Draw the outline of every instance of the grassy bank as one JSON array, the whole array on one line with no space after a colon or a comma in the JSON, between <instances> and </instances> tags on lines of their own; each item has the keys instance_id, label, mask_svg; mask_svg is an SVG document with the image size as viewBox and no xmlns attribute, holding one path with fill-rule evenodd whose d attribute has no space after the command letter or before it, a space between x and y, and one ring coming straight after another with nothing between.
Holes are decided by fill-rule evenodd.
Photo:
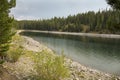
<instances>
[{"instance_id":1,"label":"grassy bank","mask_svg":"<svg viewBox=\"0 0 120 80\"><path fill-rule=\"evenodd\" d=\"M64 56L58 56L56 55L51 51L45 47L43 47L40 51L41 46L37 45L35 41L31 45L32 40L31 42L24 37L22 37L18 35L17 35L13 37L13 40L10 48L8 52L8 56L7 57L9 62L4 63L4 65L10 72L11 73L12 73L17 76L21 80L25 80L23 79L28 80L26 79L35 80L60 80L69 76L69 70L65 65ZM33 51L32 45L36 47L38 48L34 48L34 50Z\"/></svg>"}]
</instances>

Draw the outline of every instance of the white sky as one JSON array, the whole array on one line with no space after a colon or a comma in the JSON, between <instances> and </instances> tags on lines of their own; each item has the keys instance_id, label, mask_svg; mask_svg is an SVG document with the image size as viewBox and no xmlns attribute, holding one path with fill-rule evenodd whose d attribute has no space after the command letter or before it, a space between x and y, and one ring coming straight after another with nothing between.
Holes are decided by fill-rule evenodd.
<instances>
[{"instance_id":1,"label":"white sky","mask_svg":"<svg viewBox=\"0 0 120 80\"><path fill-rule=\"evenodd\" d=\"M12 9L11 15L12 13L17 20L30 19L46 19L54 17L54 16L59 17L63 17L63 16L65 17L69 15L73 15L79 13L81 13L89 11L95 11L95 12L99 10L99 9L103 10L104 9L109 8L109 7L106 2L105 0L17 0L17 3L16 8Z\"/></svg>"}]
</instances>

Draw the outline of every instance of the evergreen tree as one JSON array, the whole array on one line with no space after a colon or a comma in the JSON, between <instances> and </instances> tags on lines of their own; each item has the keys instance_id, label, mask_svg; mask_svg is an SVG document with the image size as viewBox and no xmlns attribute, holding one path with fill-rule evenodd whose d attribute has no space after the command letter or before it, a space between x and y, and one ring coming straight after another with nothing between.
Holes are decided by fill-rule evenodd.
<instances>
[{"instance_id":1,"label":"evergreen tree","mask_svg":"<svg viewBox=\"0 0 120 80\"><path fill-rule=\"evenodd\" d=\"M12 36L13 35L14 27L13 29L14 18L12 17L10 17L9 12L10 14L10 9L13 7L15 7L16 0L0 0L0 59L2 59L6 56L6 52L9 48L9 44Z\"/></svg>"},{"instance_id":2,"label":"evergreen tree","mask_svg":"<svg viewBox=\"0 0 120 80\"><path fill-rule=\"evenodd\" d=\"M120 11L120 0L106 0L108 4L109 4L115 9L119 9Z\"/></svg>"},{"instance_id":3,"label":"evergreen tree","mask_svg":"<svg viewBox=\"0 0 120 80\"><path fill-rule=\"evenodd\" d=\"M56 17L51 19L41 20L30 20L18 21L19 25L19 28L22 29L39 30L57 31L76 32L89 32L106 33L113 33L120 34L120 25L119 27L120 21L120 11L118 10L113 10L109 9L111 10L106 10L100 11L99 9L99 11L95 13L96 12L91 11L84 13L80 13L76 15L71 16L71 15L66 18L58 18Z\"/></svg>"}]
</instances>

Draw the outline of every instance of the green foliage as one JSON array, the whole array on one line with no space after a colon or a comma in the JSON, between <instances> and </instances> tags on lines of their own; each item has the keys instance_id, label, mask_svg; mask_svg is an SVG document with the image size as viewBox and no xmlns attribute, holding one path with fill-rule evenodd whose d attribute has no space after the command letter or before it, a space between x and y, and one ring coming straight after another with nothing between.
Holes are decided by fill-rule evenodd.
<instances>
[{"instance_id":1,"label":"green foliage","mask_svg":"<svg viewBox=\"0 0 120 80\"><path fill-rule=\"evenodd\" d=\"M21 45L22 41L23 43L23 38L20 36L16 34L16 36L15 34L12 38L12 44L10 46L9 50L7 52L7 57L8 61L12 62L16 62L19 58L19 57L25 53L25 52L22 46Z\"/></svg>"},{"instance_id":2,"label":"green foliage","mask_svg":"<svg viewBox=\"0 0 120 80\"><path fill-rule=\"evenodd\" d=\"M10 62L16 62L19 58L22 54L23 56L24 51L22 47L18 46L20 47L16 47L15 45L13 46L9 49L7 53L7 57Z\"/></svg>"},{"instance_id":3,"label":"green foliage","mask_svg":"<svg viewBox=\"0 0 120 80\"><path fill-rule=\"evenodd\" d=\"M14 44L20 46L22 42L23 44L24 41L23 36L22 38L19 34L15 34L12 38L12 41ZM16 43L17 44L15 44L15 43Z\"/></svg>"},{"instance_id":4,"label":"green foliage","mask_svg":"<svg viewBox=\"0 0 120 80\"><path fill-rule=\"evenodd\" d=\"M4 60L0 60L0 64L3 64L5 61Z\"/></svg>"},{"instance_id":5,"label":"green foliage","mask_svg":"<svg viewBox=\"0 0 120 80\"><path fill-rule=\"evenodd\" d=\"M108 4L109 4L115 9L119 9L120 11L120 0L106 0Z\"/></svg>"},{"instance_id":6,"label":"green foliage","mask_svg":"<svg viewBox=\"0 0 120 80\"><path fill-rule=\"evenodd\" d=\"M15 6L15 0L0 0L0 58L2 58L6 56L6 52L9 48L9 45L11 41L11 39L15 32L13 27L13 23L14 19L13 18L9 16L10 9Z\"/></svg>"},{"instance_id":7,"label":"green foliage","mask_svg":"<svg viewBox=\"0 0 120 80\"><path fill-rule=\"evenodd\" d=\"M120 31L120 27L119 29L120 25L119 26L120 22L120 11L116 10L103 10L105 11L100 11L96 13L92 11L71 16L69 16L66 18L56 18L56 17L51 19L45 20L34 20L26 21L28 20L20 21L18 22L19 28L20 29L38 30L53 31L57 31L74 32L89 32L106 33L119 33Z\"/></svg>"},{"instance_id":8,"label":"green foliage","mask_svg":"<svg viewBox=\"0 0 120 80\"><path fill-rule=\"evenodd\" d=\"M64 62L65 64L64 57L65 56L55 56L50 53L46 51L41 51L43 52L37 53L35 54L34 58L35 64L35 68L39 76L35 77L38 79L36 80L60 80L69 76L69 70L66 68Z\"/></svg>"},{"instance_id":9,"label":"green foliage","mask_svg":"<svg viewBox=\"0 0 120 80\"><path fill-rule=\"evenodd\" d=\"M90 28L89 26L85 25L81 25L81 28L82 32L89 32Z\"/></svg>"}]
</instances>

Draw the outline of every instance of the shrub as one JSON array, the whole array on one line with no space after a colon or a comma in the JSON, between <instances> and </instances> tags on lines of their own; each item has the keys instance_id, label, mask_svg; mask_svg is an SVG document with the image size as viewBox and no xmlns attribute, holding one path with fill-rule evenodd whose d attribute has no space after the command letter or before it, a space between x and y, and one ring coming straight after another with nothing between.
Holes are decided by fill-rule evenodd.
<instances>
[{"instance_id":1,"label":"shrub","mask_svg":"<svg viewBox=\"0 0 120 80\"><path fill-rule=\"evenodd\" d=\"M0 64L3 64L4 62L4 60L0 60Z\"/></svg>"},{"instance_id":2,"label":"shrub","mask_svg":"<svg viewBox=\"0 0 120 80\"><path fill-rule=\"evenodd\" d=\"M65 63L64 58L64 56L55 56L50 53L46 51L42 51L42 52L36 54L34 59L35 63L35 69L37 72L38 73L37 80L60 80L61 79L69 76L69 71L66 67L64 63Z\"/></svg>"},{"instance_id":3,"label":"shrub","mask_svg":"<svg viewBox=\"0 0 120 80\"><path fill-rule=\"evenodd\" d=\"M14 62L16 62L23 53L23 51L22 47L18 46L20 47L15 46L13 47L11 47L7 53L7 57L9 61Z\"/></svg>"},{"instance_id":4,"label":"shrub","mask_svg":"<svg viewBox=\"0 0 120 80\"><path fill-rule=\"evenodd\" d=\"M17 34L12 37L12 42L8 51L7 52L7 57L8 61L15 62L16 62L23 53L24 52L25 52L22 46L21 45L22 41L23 43L23 38Z\"/></svg>"}]
</instances>

